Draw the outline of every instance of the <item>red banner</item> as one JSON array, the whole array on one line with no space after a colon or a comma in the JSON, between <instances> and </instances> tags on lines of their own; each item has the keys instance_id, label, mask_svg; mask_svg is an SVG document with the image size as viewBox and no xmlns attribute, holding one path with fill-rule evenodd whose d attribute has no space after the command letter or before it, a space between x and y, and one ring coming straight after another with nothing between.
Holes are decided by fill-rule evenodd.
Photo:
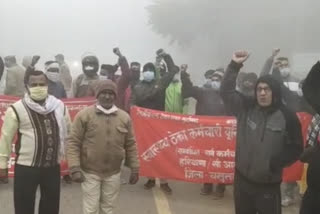
<instances>
[{"instance_id":1,"label":"red banner","mask_svg":"<svg viewBox=\"0 0 320 214\"><path fill-rule=\"evenodd\" d=\"M63 100L69 111L71 119L73 119L78 112L84 108L95 103L95 99L86 98L84 99L67 99ZM6 96L0 96L0 114L1 118L0 123L0 127L1 129L3 123L4 115L8 107L9 107L14 103L20 99L16 97ZM13 177L14 173L15 153L15 147L13 143L12 148L13 152L10 159L8 164L9 172L9 176ZM66 161L62 161L61 164L61 175L65 175L68 174L68 167Z\"/></svg>"},{"instance_id":2,"label":"red banner","mask_svg":"<svg viewBox=\"0 0 320 214\"><path fill-rule=\"evenodd\" d=\"M172 179L202 183L233 183L233 178L235 149L236 121L233 117L204 117L173 114L134 107L131 111L141 164L141 176ZM68 108L72 120L77 113L85 107L94 104L94 99L65 99L64 102ZM284 181L293 181L300 180L303 169L303 166L299 161L291 167L285 170L284 177ZM4 115L7 108L19 99L15 97L0 96L0 129L3 123ZM299 116L302 126L304 138L311 119L310 115L302 113L297 115ZM9 170L10 176L13 176L15 158L13 145L13 154L9 161ZM61 172L63 176L68 173L68 167L65 161L61 162Z\"/></svg>"},{"instance_id":3,"label":"red banner","mask_svg":"<svg viewBox=\"0 0 320 214\"><path fill-rule=\"evenodd\" d=\"M192 116L173 114L134 107L131 111L139 152L141 167L140 171L142 176L179 180L200 183L220 183L231 184L233 181L236 134L236 120L232 117L218 117ZM303 166L299 161L291 167L285 170L284 181L293 181L300 180L303 170ZM311 119L310 115L302 113L299 116L302 126L303 132L305 134Z\"/></svg>"}]
</instances>

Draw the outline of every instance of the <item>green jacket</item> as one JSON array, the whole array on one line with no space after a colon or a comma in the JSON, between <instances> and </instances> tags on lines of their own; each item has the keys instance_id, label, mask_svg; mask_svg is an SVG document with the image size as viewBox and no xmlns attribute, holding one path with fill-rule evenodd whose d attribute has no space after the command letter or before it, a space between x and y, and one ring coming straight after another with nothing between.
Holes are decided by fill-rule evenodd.
<instances>
[{"instance_id":1,"label":"green jacket","mask_svg":"<svg viewBox=\"0 0 320 214\"><path fill-rule=\"evenodd\" d=\"M182 83L180 82L172 82L166 90L165 103L165 111L168 112L174 113L178 113L182 114L183 112L184 101L182 97Z\"/></svg>"}]
</instances>

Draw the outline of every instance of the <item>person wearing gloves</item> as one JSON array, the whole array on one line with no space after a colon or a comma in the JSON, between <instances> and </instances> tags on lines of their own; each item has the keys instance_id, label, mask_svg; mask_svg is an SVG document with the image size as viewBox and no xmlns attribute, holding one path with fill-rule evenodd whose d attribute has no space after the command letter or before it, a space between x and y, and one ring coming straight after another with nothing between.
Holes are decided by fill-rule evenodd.
<instances>
[{"instance_id":1,"label":"person wearing gloves","mask_svg":"<svg viewBox=\"0 0 320 214\"><path fill-rule=\"evenodd\" d=\"M132 123L129 115L124 111L115 107L115 102L117 95L117 89L115 84L110 80L97 80L96 92L97 104L84 109L77 114L74 120L71 133L68 139L67 150L67 155L68 163L73 181L82 183L83 201L83 214L112 214L114 210L114 205L120 190L120 173L123 160L126 166L131 169L130 184L136 184L139 178L139 162L136 144L133 131Z\"/></svg>"},{"instance_id":2,"label":"person wearing gloves","mask_svg":"<svg viewBox=\"0 0 320 214\"><path fill-rule=\"evenodd\" d=\"M83 74L80 74L76 79L73 84L73 97L76 98L88 97L91 93L92 84L97 80L99 80L99 77L97 73L99 69L99 60L94 54L88 53L82 57L82 64Z\"/></svg>"},{"instance_id":3,"label":"person wearing gloves","mask_svg":"<svg viewBox=\"0 0 320 214\"><path fill-rule=\"evenodd\" d=\"M67 98L67 95L64 87L61 81L60 68L59 64L57 62L53 61L49 61L45 63L45 73L48 78L48 92L49 94L54 96L59 99Z\"/></svg>"},{"instance_id":4,"label":"person wearing gloves","mask_svg":"<svg viewBox=\"0 0 320 214\"><path fill-rule=\"evenodd\" d=\"M60 192L60 161L65 155L65 149L64 144L70 123L70 119L68 111L63 102L48 94L48 80L46 76L42 71L29 69L25 78L25 84L27 91L24 97L7 109L5 114L4 121L1 132L0 147L0 177L7 180L8 176L8 161L11 155L12 142L17 134L16 149L15 151L16 155L14 178L14 202L15 214L19 214L34 213L35 203L37 189L39 186L41 193L39 207L39 214L59 214Z\"/></svg>"}]
</instances>

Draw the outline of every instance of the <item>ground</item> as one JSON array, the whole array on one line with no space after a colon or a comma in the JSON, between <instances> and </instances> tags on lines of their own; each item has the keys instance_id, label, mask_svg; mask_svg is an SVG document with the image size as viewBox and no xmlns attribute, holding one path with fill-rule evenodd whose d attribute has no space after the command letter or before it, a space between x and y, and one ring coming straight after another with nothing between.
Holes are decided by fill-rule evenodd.
<instances>
[{"instance_id":1,"label":"ground","mask_svg":"<svg viewBox=\"0 0 320 214\"><path fill-rule=\"evenodd\" d=\"M199 194L201 185L174 181L170 181L170 185L174 191L171 196L167 196L158 188L148 191L143 189L143 185L146 180L145 178L141 178L138 184L133 186L124 183L124 181L128 180L128 172L123 173L121 192L116 204L115 214L168 214L234 214L232 191L232 187L228 187L225 198L223 200L215 201L209 196L202 196ZM66 184L62 181L61 203L60 214L81 214L81 190L79 184ZM0 184L0 214L14 214L13 203L13 182L11 179L8 185ZM298 214L298 205L289 208L283 209L283 214Z\"/></svg>"}]
</instances>

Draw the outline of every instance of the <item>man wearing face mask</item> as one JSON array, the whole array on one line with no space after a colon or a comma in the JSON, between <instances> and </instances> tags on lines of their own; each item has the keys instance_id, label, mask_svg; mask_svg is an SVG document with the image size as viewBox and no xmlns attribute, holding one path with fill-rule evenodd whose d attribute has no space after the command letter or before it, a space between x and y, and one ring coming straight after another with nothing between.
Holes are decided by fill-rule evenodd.
<instances>
[{"instance_id":1,"label":"man wearing face mask","mask_svg":"<svg viewBox=\"0 0 320 214\"><path fill-rule=\"evenodd\" d=\"M60 67L58 63L54 61L49 61L45 63L45 67L46 73L45 73L48 78L48 92L49 94L54 96L58 99L68 98L67 97L66 92L62 83L60 79L61 78L60 73Z\"/></svg>"},{"instance_id":2,"label":"man wearing face mask","mask_svg":"<svg viewBox=\"0 0 320 214\"><path fill-rule=\"evenodd\" d=\"M20 100L12 105L6 112L2 129L0 144L0 177L8 177L8 168L7 164L11 154L12 142L17 133L18 138L16 144L16 154L14 186L14 200L15 214L19 214L34 213L34 210L37 188L40 187L41 192L39 208L39 214L59 214L60 192L60 159L65 157L64 144L70 125L70 119L68 111L63 102L48 94L48 80L45 74L41 71L29 69L26 73L25 84L28 93Z\"/></svg>"},{"instance_id":3,"label":"man wearing face mask","mask_svg":"<svg viewBox=\"0 0 320 214\"><path fill-rule=\"evenodd\" d=\"M280 49L273 49L272 56L268 58L260 74L260 76L264 76L270 74L271 71L272 76L283 83L289 90L294 92L297 93L298 89L298 85L300 80L294 76L291 72L291 70L288 58L284 57L280 57L276 58L276 56L280 53Z\"/></svg>"},{"instance_id":4,"label":"man wearing face mask","mask_svg":"<svg viewBox=\"0 0 320 214\"><path fill-rule=\"evenodd\" d=\"M172 81L174 77L179 71L179 67L175 66L174 62L171 56L160 49L162 51L157 51L157 56L163 58L166 63L168 67L168 72L162 77L158 80L156 78L156 66L152 63L148 63L144 65L143 70L143 80L137 84L134 88L131 98L131 105L135 105L141 107L155 110L164 111L165 109L165 100L166 90ZM167 181L161 178L160 182L160 186L163 191L168 194L172 194L172 190L169 186ZM144 186L146 190L152 189L155 185L155 178L150 178Z\"/></svg>"},{"instance_id":5,"label":"man wearing face mask","mask_svg":"<svg viewBox=\"0 0 320 214\"><path fill-rule=\"evenodd\" d=\"M73 97L76 98L86 97L90 96L90 92L91 92L90 88L94 81L98 80L99 78L98 74L97 73L99 69L99 61L97 57L93 54L90 53L86 54L82 57L82 64L83 74L80 74L74 82L73 85Z\"/></svg>"},{"instance_id":6,"label":"man wearing face mask","mask_svg":"<svg viewBox=\"0 0 320 214\"><path fill-rule=\"evenodd\" d=\"M71 133L68 140L67 151L68 162L73 181L81 183L83 195L83 214L114 214L114 204L120 192L120 173L123 160L126 166L131 169L130 184L137 184L139 177L139 162L136 144L131 120L128 114L115 105L117 94L116 84L110 80L99 80L96 87L95 95L98 101L96 105L88 107L79 112L74 120Z\"/></svg>"},{"instance_id":7,"label":"man wearing face mask","mask_svg":"<svg viewBox=\"0 0 320 214\"><path fill-rule=\"evenodd\" d=\"M181 72L182 88L182 94L183 98L187 98L192 97L197 100L196 109L196 115L213 116L223 116L228 115L224 105L223 101L220 96L220 87L224 74L222 70L217 71L215 70L208 70L205 74L205 84L201 87L194 86L190 79L190 75L185 71ZM225 185L218 184L216 186L216 190L213 194L214 199L218 200L224 197ZM211 195L213 191L213 184L206 183L201 190L201 195Z\"/></svg>"}]
</instances>

